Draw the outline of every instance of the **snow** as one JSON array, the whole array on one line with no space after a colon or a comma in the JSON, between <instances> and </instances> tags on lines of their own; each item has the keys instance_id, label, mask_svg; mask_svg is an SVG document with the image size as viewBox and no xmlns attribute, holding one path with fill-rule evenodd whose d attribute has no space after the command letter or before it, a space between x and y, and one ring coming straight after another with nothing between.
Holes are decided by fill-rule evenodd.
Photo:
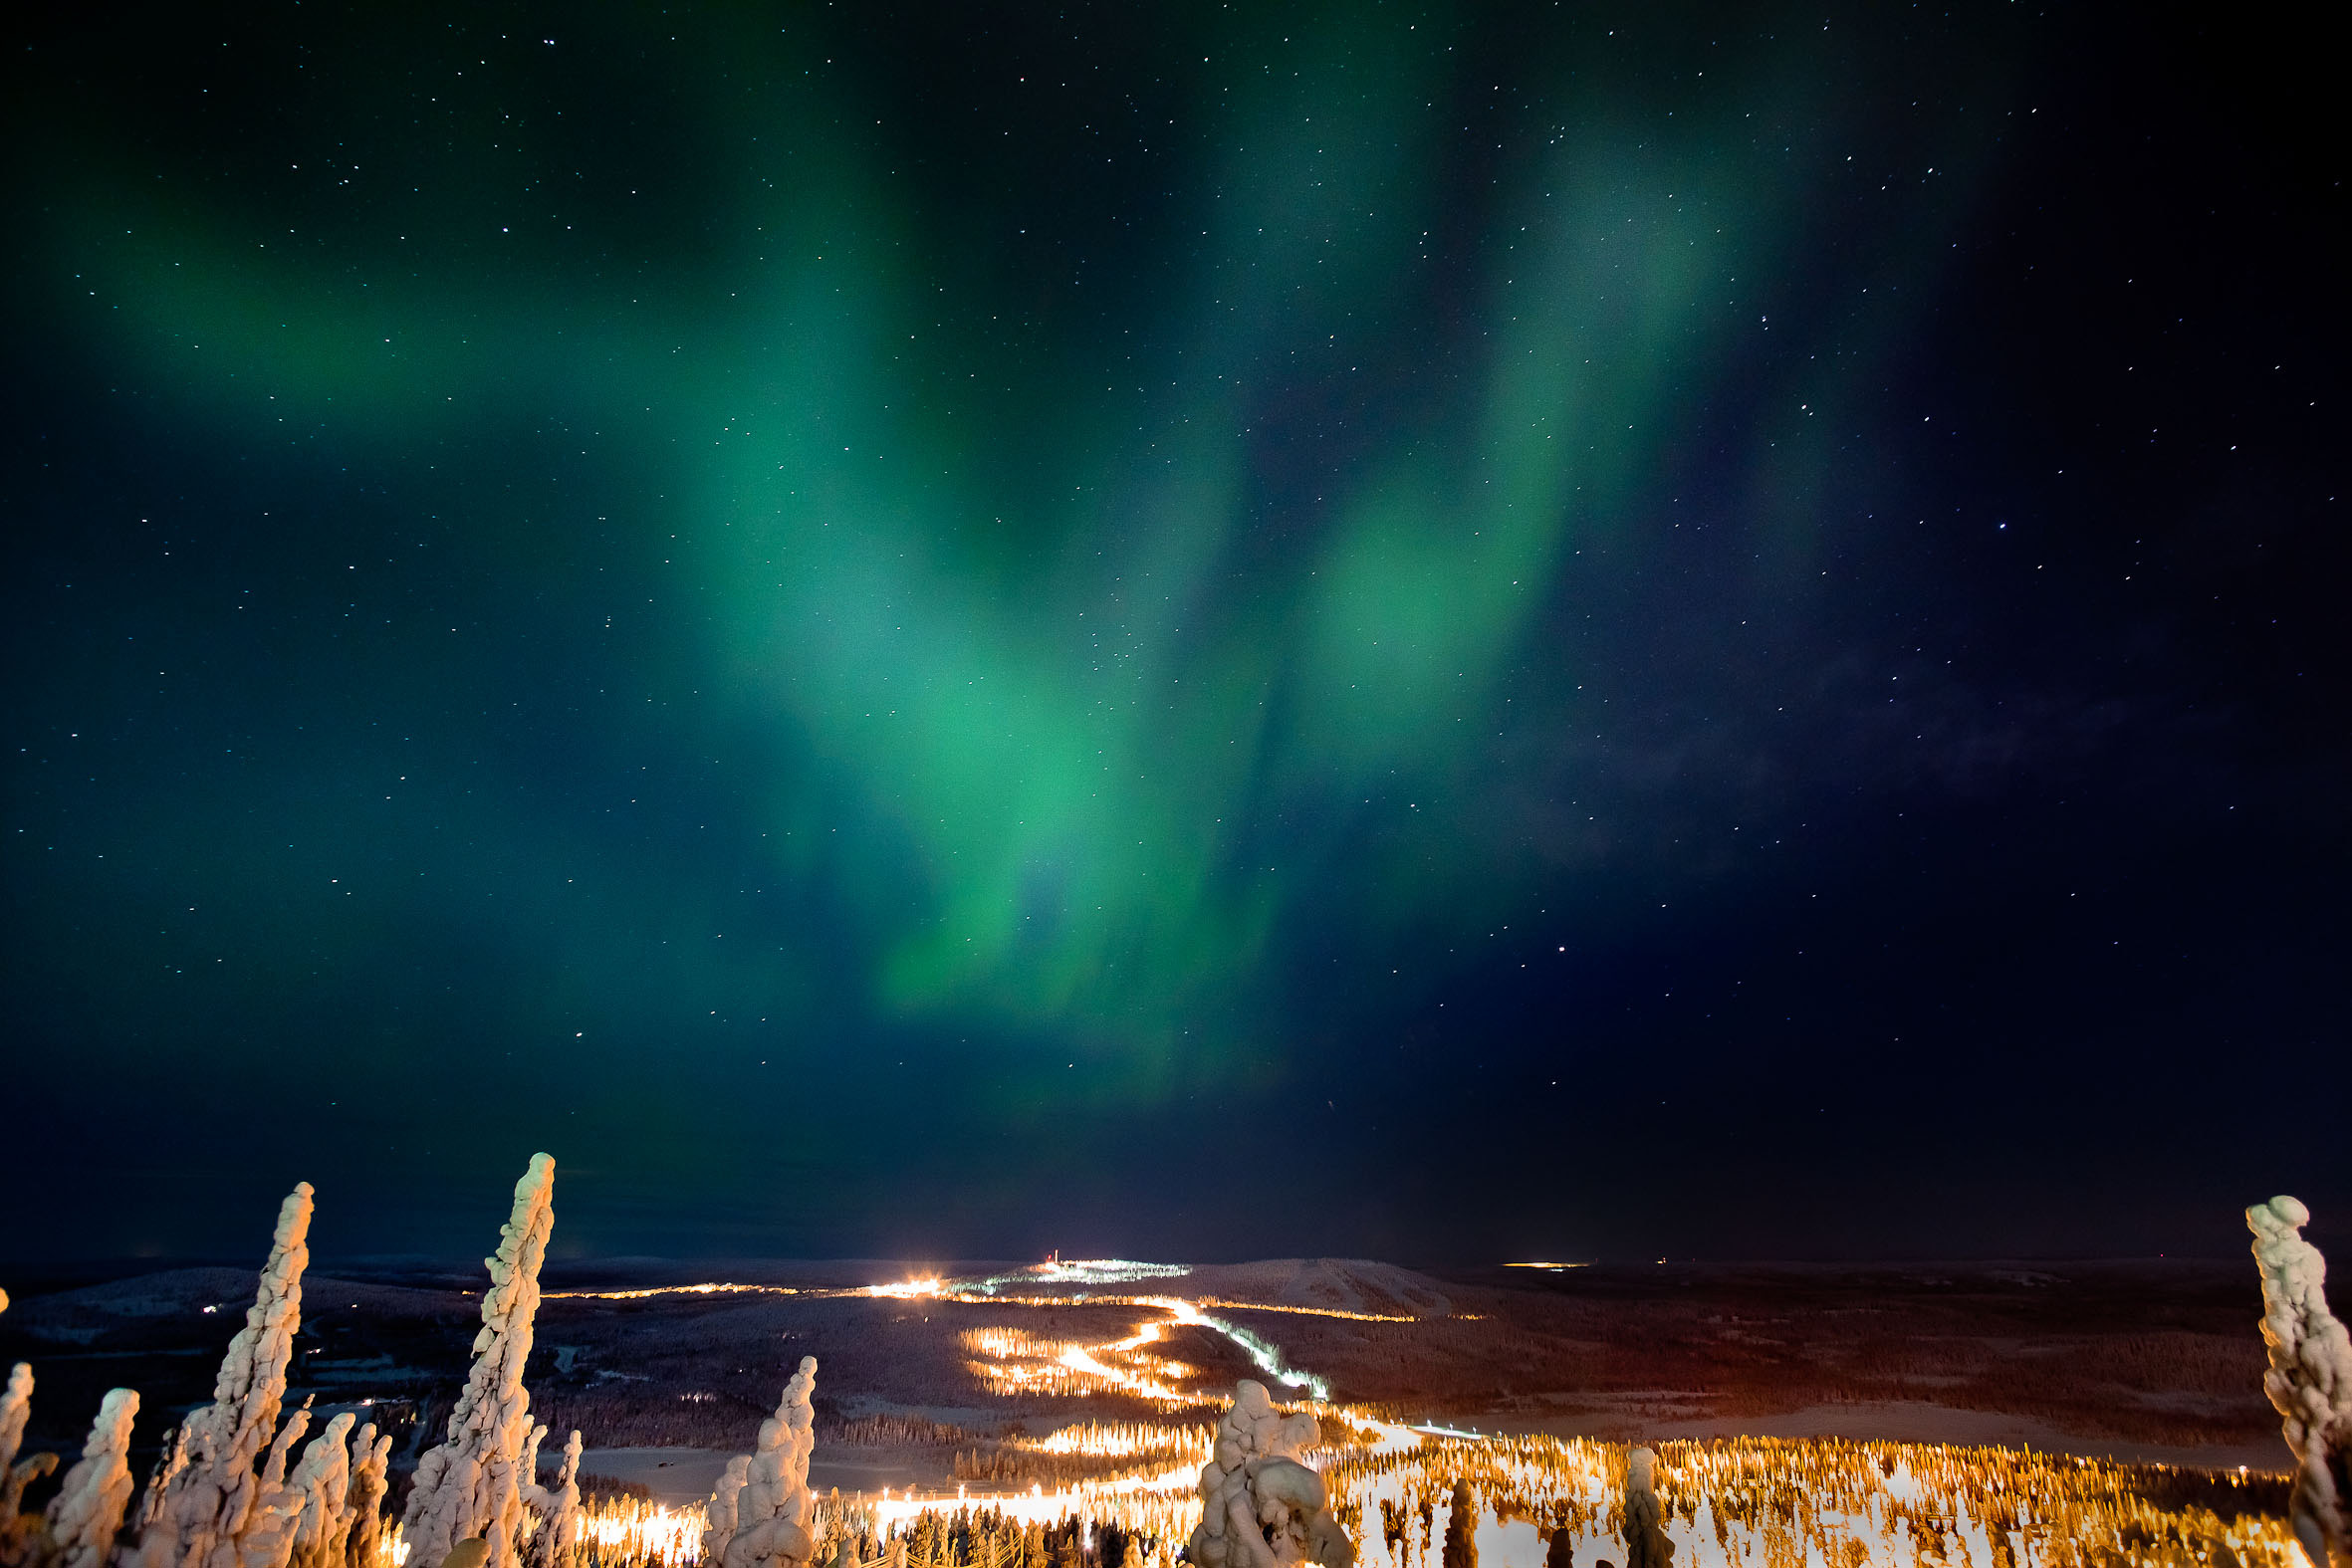
<instances>
[{"instance_id":1,"label":"snow","mask_svg":"<svg viewBox=\"0 0 2352 1568\"><path fill-rule=\"evenodd\" d=\"M117 1388L106 1395L80 1460L68 1472L46 1514L54 1552L47 1568L107 1568L134 1486L126 1463L130 1433L140 1399L134 1390Z\"/></svg>"},{"instance_id":2,"label":"snow","mask_svg":"<svg viewBox=\"0 0 2352 1568\"><path fill-rule=\"evenodd\" d=\"M303 1182L283 1201L254 1303L223 1357L212 1404L191 1414L183 1425L184 1464L162 1470L162 1495L150 1504L154 1519L142 1530L136 1553L138 1568L242 1568L245 1542L262 1490L254 1465L275 1433L300 1316L303 1272L308 1263L307 1234L313 1211L314 1188Z\"/></svg>"},{"instance_id":3,"label":"snow","mask_svg":"<svg viewBox=\"0 0 2352 1568\"><path fill-rule=\"evenodd\" d=\"M815 1504L807 1482L814 1443L813 1395L817 1364L814 1357L804 1357L786 1387L775 1414L762 1423L757 1452L746 1459L743 1484L732 1499L733 1532L721 1533L721 1496L714 1496L712 1507L712 1561L724 1568L778 1568L809 1563L817 1544L812 1532ZM732 1463L720 1486L722 1495L736 1472Z\"/></svg>"},{"instance_id":4,"label":"snow","mask_svg":"<svg viewBox=\"0 0 2352 1568\"><path fill-rule=\"evenodd\" d=\"M450 1418L447 1439L420 1459L404 1517L411 1561L421 1568L436 1568L461 1541L478 1538L486 1543L485 1568L517 1568L517 1536L523 1520L522 1484L537 1479L521 1472L532 1427L522 1376L532 1347L541 1267L552 1229L553 1157L539 1152L516 1187L511 1212L496 1254L485 1260L492 1282L484 1297L472 1369Z\"/></svg>"},{"instance_id":5,"label":"snow","mask_svg":"<svg viewBox=\"0 0 2352 1568\"><path fill-rule=\"evenodd\" d=\"M1202 1518L1190 1537L1189 1559L1203 1568L1284 1568L1309 1561L1327 1568L1353 1568L1355 1552L1327 1508L1327 1490L1320 1476L1300 1461L1300 1456L1319 1442L1319 1425L1310 1413L1279 1414L1263 1384L1243 1379L1219 1426L1212 1461L1202 1469L1198 1489L1203 1501Z\"/></svg>"},{"instance_id":6,"label":"snow","mask_svg":"<svg viewBox=\"0 0 2352 1568\"><path fill-rule=\"evenodd\" d=\"M2271 1359L2263 1387L2281 1418L2283 1434L2299 1465L2289 1515L2297 1538L2315 1565L2352 1568L2352 1523L2338 1482L2352 1467L2352 1337L2328 1307L2324 1291L2325 1259L2299 1232L2310 1217L2305 1205L2283 1194L2245 1211L2261 1278L2264 1312L2261 1328Z\"/></svg>"}]
</instances>

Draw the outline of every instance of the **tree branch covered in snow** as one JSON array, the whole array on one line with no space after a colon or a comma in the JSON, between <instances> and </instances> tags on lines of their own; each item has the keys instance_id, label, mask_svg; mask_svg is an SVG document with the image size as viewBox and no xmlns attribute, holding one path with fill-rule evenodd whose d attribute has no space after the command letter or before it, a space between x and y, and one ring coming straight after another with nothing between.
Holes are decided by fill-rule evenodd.
<instances>
[{"instance_id":1,"label":"tree branch covered in snow","mask_svg":"<svg viewBox=\"0 0 2352 1568\"><path fill-rule=\"evenodd\" d=\"M67 1474L45 1514L52 1543L51 1568L107 1568L134 1488L127 1462L129 1439L139 1400L136 1391L118 1388L106 1394L81 1458Z\"/></svg>"},{"instance_id":2,"label":"tree branch covered in snow","mask_svg":"<svg viewBox=\"0 0 2352 1568\"><path fill-rule=\"evenodd\" d=\"M726 1543L737 1529L738 1499L748 1480L750 1456L735 1456L728 1460L705 1507L706 1527L702 1537L702 1563L717 1564Z\"/></svg>"},{"instance_id":3,"label":"tree branch covered in snow","mask_svg":"<svg viewBox=\"0 0 2352 1568\"><path fill-rule=\"evenodd\" d=\"M163 1501L172 1481L187 1463L187 1429L182 1426L170 1429L164 1434L158 1456L142 1494L136 1523L142 1533L159 1517Z\"/></svg>"},{"instance_id":4,"label":"tree branch covered in snow","mask_svg":"<svg viewBox=\"0 0 2352 1568\"><path fill-rule=\"evenodd\" d=\"M404 1517L414 1568L437 1568L460 1541L478 1537L486 1543L486 1568L515 1568L517 1534L523 1518L522 1485L537 1478L520 1473L532 1427L522 1376L532 1347L539 1292L538 1277L552 1228L553 1157L538 1153L515 1189L512 1211L496 1254L485 1260L492 1282L485 1293L471 1371L450 1418L447 1440L422 1456Z\"/></svg>"},{"instance_id":5,"label":"tree branch covered in snow","mask_svg":"<svg viewBox=\"0 0 2352 1568\"><path fill-rule=\"evenodd\" d=\"M163 1476L163 1491L136 1552L140 1568L239 1568L243 1539L251 1525L262 1485L254 1464L274 1435L300 1320L301 1278L308 1261L307 1234L313 1209L314 1188L301 1182L282 1205L254 1304L222 1360L212 1405L192 1413L182 1427L186 1464Z\"/></svg>"},{"instance_id":6,"label":"tree branch covered in snow","mask_svg":"<svg viewBox=\"0 0 2352 1568\"><path fill-rule=\"evenodd\" d=\"M1263 1384L1243 1379L1218 1429L1212 1461L1203 1469L1198 1488L1203 1501L1203 1515L1190 1538L1189 1559L1203 1568L1283 1568L1308 1561L1329 1568L1352 1568L1355 1550L1328 1509L1323 1479L1300 1460L1303 1453L1320 1439L1316 1418L1303 1412L1286 1418L1277 1413Z\"/></svg>"},{"instance_id":7,"label":"tree branch covered in snow","mask_svg":"<svg viewBox=\"0 0 2352 1568\"><path fill-rule=\"evenodd\" d=\"M1626 1568L1667 1568L1676 1549L1663 1530L1663 1511L1654 1485L1655 1453L1648 1448L1636 1448L1629 1453L1622 1534L1627 1553Z\"/></svg>"},{"instance_id":8,"label":"tree branch covered in snow","mask_svg":"<svg viewBox=\"0 0 2352 1568\"><path fill-rule=\"evenodd\" d=\"M12 1367L4 1393L0 1393L0 1473L15 1462L29 1420L31 1395L35 1382L28 1363L19 1362Z\"/></svg>"},{"instance_id":9,"label":"tree branch covered in snow","mask_svg":"<svg viewBox=\"0 0 2352 1568\"><path fill-rule=\"evenodd\" d=\"M347 1558L353 1568L371 1568L383 1537L382 1505L388 1490L388 1470L392 1437L388 1434L378 1435L372 1423L361 1426L353 1442L347 1507L351 1522L347 1545Z\"/></svg>"},{"instance_id":10,"label":"tree branch covered in snow","mask_svg":"<svg viewBox=\"0 0 2352 1568\"><path fill-rule=\"evenodd\" d=\"M308 1397L303 1405L288 1415L263 1461L258 1490L244 1530L237 1543L239 1568L289 1568L307 1499L299 1487L290 1484L287 1477L289 1454L306 1432L312 1419Z\"/></svg>"},{"instance_id":11,"label":"tree branch covered in snow","mask_svg":"<svg viewBox=\"0 0 2352 1568\"><path fill-rule=\"evenodd\" d=\"M291 1568L341 1568L352 1519L347 1507L351 1473L349 1436L356 1417L346 1411L333 1417L324 1433L307 1446L288 1486L302 1495L303 1503L293 1539Z\"/></svg>"},{"instance_id":12,"label":"tree branch covered in snow","mask_svg":"<svg viewBox=\"0 0 2352 1568\"><path fill-rule=\"evenodd\" d=\"M581 1432L575 1429L570 1435L554 1487L531 1486L527 1495L541 1522L533 1539L532 1558L536 1568L565 1568L572 1562L579 1535L581 1494L578 1482L579 1465L584 1446Z\"/></svg>"},{"instance_id":13,"label":"tree branch covered in snow","mask_svg":"<svg viewBox=\"0 0 2352 1568\"><path fill-rule=\"evenodd\" d=\"M28 1484L53 1472L58 1464L58 1455L44 1451L18 1462L0 1480L0 1568L17 1568L33 1559L46 1537L46 1525L40 1515L21 1513L24 1492Z\"/></svg>"},{"instance_id":14,"label":"tree branch covered in snow","mask_svg":"<svg viewBox=\"0 0 2352 1568\"><path fill-rule=\"evenodd\" d=\"M757 1451L745 1459L744 1480L730 1501L734 1529L718 1539L716 1558L706 1558L706 1568L782 1568L807 1564L815 1554L814 1499L808 1487L809 1460L813 1452L815 1357L804 1357L786 1387L775 1414L762 1423ZM720 1519L719 1498L714 1497L710 1515L715 1535ZM721 1489L736 1471L732 1460Z\"/></svg>"},{"instance_id":15,"label":"tree branch covered in snow","mask_svg":"<svg viewBox=\"0 0 2352 1568\"><path fill-rule=\"evenodd\" d=\"M40 1518L21 1515L23 1494L28 1484L54 1471L58 1456L48 1452L17 1460L30 1415L30 1402L35 1382L29 1363L14 1364L4 1393L0 1393L0 1568L14 1568L32 1553L42 1526Z\"/></svg>"},{"instance_id":16,"label":"tree branch covered in snow","mask_svg":"<svg viewBox=\"0 0 2352 1568\"><path fill-rule=\"evenodd\" d=\"M2346 1516L2352 1501L2352 1337L2328 1308L2324 1290L2325 1259L2299 1232L2310 1217L2307 1208L2292 1197L2280 1196L2245 1211L2261 1277L2264 1311L2261 1327L2271 1363L2263 1378L2264 1392L2280 1415L2284 1436L2298 1465L2289 1522L2315 1568L2352 1568L2352 1523Z\"/></svg>"}]
</instances>

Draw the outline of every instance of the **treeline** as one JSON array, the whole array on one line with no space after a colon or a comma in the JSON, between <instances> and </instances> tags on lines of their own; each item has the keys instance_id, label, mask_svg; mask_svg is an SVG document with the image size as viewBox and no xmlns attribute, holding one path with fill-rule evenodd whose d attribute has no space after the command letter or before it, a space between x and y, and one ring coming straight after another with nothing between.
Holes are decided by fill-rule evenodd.
<instances>
[{"instance_id":1,"label":"treeline","mask_svg":"<svg viewBox=\"0 0 2352 1568\"><path fill-rule=\"evenodd\" d=\"M821 1425L818 1433L821 1441L851 1447L874 1448L913 1447L945 1447L973 1440L974 1435L965 1429L918 1416L879 1413L845 1421L828 1429Z\"/></svg>"},{"instance_id":2,"label":"treeline","mask_svg":"<svg viewBox=\"0 0 2352 1568\"><path fill-rule=\"evenodd\" d=\"M1040 1483L1057 1489L1093 1479L1126 1473L1144 1462L1158 1460L1169 1465L1205 1463L1209 1456L1211 1428L1198 1424L1088 1423L1064 1427L1044 1440L1018 1438L968 1450L958 1449L953 1457L953 1475L958 1481L1009 1484Z\"/></svg>"},{"instance_id":3,"label":"treeline","mask_svg":"<svg viewBox=\"0 0 2352 1568\"><path fill-rule=\"evenodd\" d=\"M1127 1530L1110 1521L1087 1522L1073 1515L1054 1523L1019 1521L994 1508L962 1508L921 1512L902 1530L882 1538L863 1531L844 1540L858 1564L887 1564L897 1568L1167 1568L1167 1543L1160 1537Z\"/></svg>"},{"instance_id":4,"label":"treeline","mask_svg":"<svg viewBox=\"0 0 2352 1568\"><path fill-rule=\"evenodd\" d=\"M554 1431L581 1430L588 1448L683 1447L735 1452L745 1446L747 1432L754 1432L768 1410L728 1396L697 1400L662 1396L637 1389L626 1392L557 1390L534 1398L534 1417Z\"/></svg>"}]
</instances>

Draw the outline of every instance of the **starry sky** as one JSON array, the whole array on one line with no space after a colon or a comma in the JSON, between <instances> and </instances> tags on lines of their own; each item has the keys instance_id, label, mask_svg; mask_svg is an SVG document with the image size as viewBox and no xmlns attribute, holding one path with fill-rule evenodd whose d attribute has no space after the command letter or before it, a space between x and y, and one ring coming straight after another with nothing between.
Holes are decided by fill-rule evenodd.
<instances>
[{"instance_id":1,"label":"starry sky","mask_svg":"<svg viewBox=\"0 0 2352 1568\"><path fill-rule=\"evenodd\" d=\"M48 1256L258 1254L277 1194L313 1180L325 1253L475 1253L534 1148L559 1159L559 1252L905 1256L1855 1257L2234 1251L2241 1205L2281 1190L2352 1211L2347 1043L2344 156L2316 50L2216 19L2162 35L2122 8L1585 5L336 5L56 9L7 38L6 463L0 470L0 878L15 1253Z\"/></svg>"}]
</instances>

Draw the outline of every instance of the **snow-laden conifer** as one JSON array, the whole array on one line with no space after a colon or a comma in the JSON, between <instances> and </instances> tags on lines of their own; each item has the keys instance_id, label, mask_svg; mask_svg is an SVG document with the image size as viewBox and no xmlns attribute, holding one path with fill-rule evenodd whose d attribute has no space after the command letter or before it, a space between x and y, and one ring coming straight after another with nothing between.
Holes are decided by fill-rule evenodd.
<instances>
[{"instance_id":1,"label":"snow-laden conifer","mask_svg":"<svg viewBox=\"0 0 2352 1568\"><path fill-rule=\"evenodd\" d=\"M214 1403L191 1414L182 1427L185 1463L168 1474L158 1470L163 1485L137 1547L138 1568L241 1568L243 1538L252 1526L262 1483L255 1464L275 1435L300 1318L301 1278L308 1261L307 1234L313 1211L314 1188L301 1182L282 1204L268 1256L245 1325L231 1341L217 1376Z\"/></svg>"},{"instance_id":2,"label":"snow-laden conifer","mask_svg":"<svg viewBox=\"0 0 2352 1568\"><path fill-rule=\"evenodd\" d=\"M348 1507L351 1472L349 1440L355 1418L352 1412L335 1415L324 1432L307 1446L287 1485L304 1499L292 1542L291 1568L341 1568L352 1520Z\"/></svg>"},{"instance_id":3,"label":"snow-laden conifer","mask_svg":"<svg viewBox=\"0 0 2352 1568\"><path fill-rule=\"evenodd\" d=\"M2261 1278L2264 1312L2261 1327L2270 1357L2263 1390L2281 1417L2283 1434L2298 1465L2289 1507L2290 1524L2315 1568L2352 1568L2352 1337L2328 1307L2324 1291L2325 1259L2299 1232L2310 1217L2307 1208L2293 1197L2280 1196L2245 1211Z\"/></svg>"},{"instance_id":4,"label":"snow-laden conifer","mask_svg":"<svg viewBox=\"0 0 2352 1568\"><path fill-rule=\"evenodd\" d=\"M353 1441L347 1509L351 1522L346 1551L350 1568L373 1568L384 1537L382 1506L388 1490L388 1468L392 1439L388 1434L378 1435L372 1423L361 1426Z\"/></svg>"},{"instance_id":5,"label":"snow-laden conifer","mask_svg":"<svg viewBox=\"0 0 2352 1568\"><path fill-rule=\"evenodd\" d=\"M14 1364L4 1393L0 1393L0 1568L13 1568L34 1552L43 1527L40 1517L22 1515L22 1503L26 1486L54 1471L58 1461L56 1454L41 1453L19 1460L18 1456L30 1416L30 1402L35 1382L29 1363Z\"/></svg>"},{"instance_id":6,"label":"snow-laden conifer","mask_svg":"<svg viewBox=\"0 0 2352 1568\"><path fill-rule=\"evenodd\" d=\"M1302 1462L1303 1453L1319 1441L1319 1425L1310 1413L1279 1414L1263 1384L1242 1379L1217 1432L1213 1456L1197 1483L1204 1510L1187 1547L1190 1561L1204 1568L1285 1568L1309 1561L1325 1568L1352 1568L1354 1547L1327 1508L1327 1491L1321 1476Z\"/></svg>"},{"instance_id":7,"label":"snow-laden conifer","mask_svg":"<svg viewBox=\"0 0 2352 1568\"><path fill-rule=\"evenodd\" d=\"M573 1561L579 1537L581 1496L578 1480L579 1465L583 1450L582 1434L576 1429L570 1435L554 1486L532 1485L525 1495L541 1521L533 1538L532 1560L536 1568L567 1568ZM533 1445L534 1456L538 1447L536 1439Z\"/></svg>"},{"instance_id":8,"label":"snow-laden conifer","mask_svg":"<svg viewBox=\"0 0 2352 1568\"><path fill-rule=\"evenodd\" d=\"M552 1230L553 1157L539 1152L516 1187L511 1212L495 1255L485 1260L492 1281L485 1293L469 1378L450 1416L447 1439L420 1459L404 1517L412 1568L437 1568L460 1541L479 1537L485 1544L485 1568L515 1568L517 1535L523 1519L522 1485L537 1478L520 1472L532 1428L523 1374L533 1343L535 1313L540 1299L538 1277Z\"/></svg>"},{"instance_id":9,"label":"snow-laden conifer","mask_svg":"<svg viewBox=\"0 0 2352 1568\"><path fill-rule=\"evenodd\" d=\"M107 1568L135 1486L127 1462L130 1434L140 1399L135 1391L118 1388L106 1394L80 1460L67 1473L45 1514L51 1545L50 1568Z\"/></svg>"},{"instance_id":10,"label":"snow-laden conifer","mask_svg":"<svg viewBox=\"0 0 2352 1568\"><path fill-rule=\"evenodd\" d=\"M742 1486L733 1499L734 1529L719 1542L709 1568L797 1568L810 1562L818 1546L812 1528L816 1503L808 1485L808 1468L814 1446L813 1391L818 1362L805 1356L786 1387L775 1414L762 1423L757 1451L747 1458ZM719 1519L715 1505L712 1516L714 1532Z\"/></svg>"}]
</instances>

